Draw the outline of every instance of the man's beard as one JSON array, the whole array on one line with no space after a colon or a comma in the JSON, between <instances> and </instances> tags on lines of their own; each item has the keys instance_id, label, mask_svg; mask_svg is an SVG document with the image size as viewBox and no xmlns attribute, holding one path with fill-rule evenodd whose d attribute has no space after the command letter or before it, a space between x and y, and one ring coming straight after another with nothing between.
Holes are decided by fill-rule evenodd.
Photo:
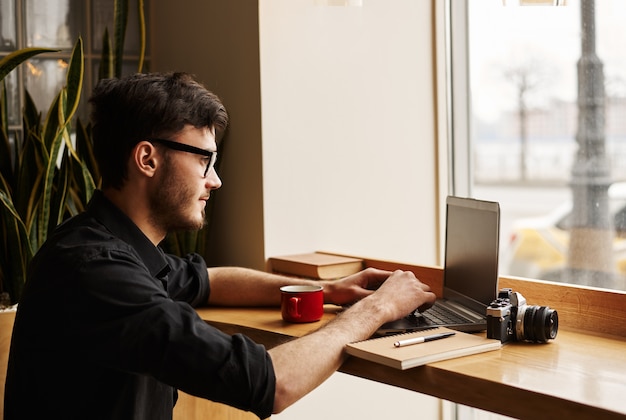
<instances>
[{"instance_id":1,"label":"man's beard","mask_svg":"<svg viewBox=\"0 0 626 420\"><path fill-rule=\"evenodd\" d=\"M178 177L174 168L167 162L163 172L165 175L161 177L161 183L150 195L150 209L151 219L153 223L162 228L167 232L180 231L193 231L202 229L206 223L205 216L205 209L202 209L202 219L198 220L191 217L189 213L189 209L197 204L199 198L196 193L186 184L184 179ZM198 210L193 209L194 212Z\"/></svg>"}]
</instances>

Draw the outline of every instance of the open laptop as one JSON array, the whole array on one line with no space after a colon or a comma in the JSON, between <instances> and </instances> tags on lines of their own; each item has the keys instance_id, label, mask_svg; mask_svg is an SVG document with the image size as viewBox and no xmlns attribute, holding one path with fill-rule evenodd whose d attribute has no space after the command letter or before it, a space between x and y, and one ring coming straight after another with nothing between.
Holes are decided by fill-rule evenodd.
<instances>
[{"instance_id":1,"label":"open laptop","mask_svg":"<svg viewBox=\"0 0 626 420\"><path fill-rule=\"evenodd\" d=\"M428 329L438 326L445 326L459 331L474 332L486 330L486 307L497 297L498 277L498 262L500 211L498 203L467 198L448 196L446 202L446 227L443 298L437 300L433 306L421 314L417 311L399 320L384 324L376 334L382 335ZM449 318L436 315L443 311Z\"/></svg>"}]
</instances>

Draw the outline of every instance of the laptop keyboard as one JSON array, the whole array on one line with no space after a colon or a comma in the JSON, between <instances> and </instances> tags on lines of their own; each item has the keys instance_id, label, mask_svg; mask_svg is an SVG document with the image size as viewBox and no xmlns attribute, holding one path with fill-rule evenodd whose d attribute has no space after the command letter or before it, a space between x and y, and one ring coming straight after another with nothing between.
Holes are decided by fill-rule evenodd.
<instances>
[{"instance_id":1,"label":"laptop keyboard","mask_svg":"<svg viewBox=\"0 0 626 420\"><path fill-rule=\"evenodd\" d=\"M415 313L416 316L421 316L431 323L436 324L457 324L464 323L468 322L468 319L454 313L450 311L435 304L427 310L419 313Z\"/></svg>"}]
</instances>

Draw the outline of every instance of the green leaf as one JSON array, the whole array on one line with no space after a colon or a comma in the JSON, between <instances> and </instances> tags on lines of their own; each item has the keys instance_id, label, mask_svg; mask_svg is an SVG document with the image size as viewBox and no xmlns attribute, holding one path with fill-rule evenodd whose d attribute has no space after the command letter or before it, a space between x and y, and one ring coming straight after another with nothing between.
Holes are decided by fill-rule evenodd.
<instances>
[{"instance_id":1,"label":"green leaf","mask_svg":"<svg viewBox=\"0 0 626 420\"><path fill-rule=\"evenodd\" d=\"M122 74L124 45L126 28L128 19L128 0L115 0L114 9L114 54L115 76L116 77L120 78Z\"/></svg>"},{"instance_id":2,"label":"green leaf","mask_svg":"<svg viewBox=\"0 0 626 420\"><path fill-rule=\"evenodd\" d=\"M197 248L197 244L199 233L198 231L190 231L188 232L181 232L182 236L181 241L183 245L182 253L185 255L191 252L195 252Z\"/></svg>"},{"instance_id":3,"label":"green leaf","mask_svg":"<svg viewBox=\"0 0 626 420\"><path fill-rule=\"evenodd\" d=\"M137 4L138 6L139 31L140 45L139 57L138 64L138 68L137 70L140 74L143 70L143 66L145 57L146 39L146 29L144 9L144 0L138 0Z\"/></svg>"},{"instance_id":4,"label":"green leaf","mask_svg":"<svg viewBox=\"0 0 626 420\"><path fill-rule=\"evenodd\" d=\"M67 99L65 114L65 118L66 124L70 121L78 108L83 84L84 68L84 63L83 42L81 37L79 37L74 47L66 77Z\"/></svg>"},{"instance_id":5,"label":"green leaf","mask_svg":"<svg viewBox=\"0 0 626 420\"><path fill-rule=\"evenodd\" d=\"M86 128L80 119L78 117L76 127L76 149L77 153L82 159L93 180L96 182L100 180L100 175L93 149L93 144L91 140L91 127L89 124Z\"/></svg>"},{"instance_id":6,"label":"green leaf","mask_svg":"<svg viewBox=\"0 0 626 420\"><path fill-rule=\"evenodd\" d=\"M177 233L169 233L166 237L161 245L165 251L165 252L170 253L176 255L182 255L181 247L179 241Z\"/></svg>"},{"instance_id":7,"label":"green leaf","mask_svg":"<svg viewBox=\"0 0 626 420\"><path fill-rule=\"evenodd\" d=\"M26 277L26 269L33 255L33 250L31 246L25 226L16 211L10 198L2 191L0 191L0 229L4 243L0 254L0 258L2 266L3 290L9 293L13 303L17 302L20 296Z\"/></svg>"},{"instance_id":8,"label":"green leaf","mask_svg":"<svg viewBox=\"0 0 626 420\"><path fill-rule=\"evenodd\" d=\"M84 210L85 206L91 198L95 190L96 186L91 173L87 165L84 160L78 159L77 155L70 155L71 169L71 177L72 181L71 192L72 199L70 212L76 212ZM83 156L79 152L78 155Z\"/></svg>"},{"instance_id":9,"label":"green leaf","mask_svg":"<svg viewBox=\"0 0 626 420\"><path fill-rule=\"evenodd\" d=\"M61 94L65 91L64 87L57 95L50 106L48 110L42 131L42 136L44 143L49 150L52 144L58 133L63 122L59 120L60 104L60 100Z\"/></svg>"},{"instance_id":10,"label":"green leaf","mask_svg":"<svg viewBox=\"0 0 626 420\"><path fill-rule=\"evenodd\" d=\"M16 208L23 221L29 226L29 222L35 210L32 203L36 202L36 197L40 196L41 192L39 188L44 169L47 165L48 159L48 153L41 139L35 131L29 130L25 134L19 160L16 169L16 183L13 195Z\"/></svg>"},{"instance_id":11,"label":"green leaf","mask_svg":"<svg viewBox=\"0 0 626 420\"><path fill-rule=\"evenodd\" d=\"M3 79L1 82L2 95L0 98L0 128L3 133L8 137L8 112L7 105L8 101L7 94L6 80Z\"/></svg>"},{"instance_id":12,"label":"green leaf","mask_svg":"<svg viewBox=\"0 0 626 420\"><path fill-rule=\"evenodd\" d=\"M5 57L0 61L0 80L2 80L14 69L19 65L30 58L36 55L43 53L52 52L57 52L61 50L56 49L42 48L34 47L17 50L11 53Z\"/></svg>"},{"instance_id":13,"label":"green leaf","mask_svg":"<svg viewBox=\"0 0 626 420\"><path fill-rule=\"evenodd\" d=\"M106 27L103 35L101 60L99 65L98 78L100 80L110 78L112 78L114 73L114 66L113 59L110 36L109 37L108 28Z\"/></svg>"},{"instance_id":14,"label":"green leaf","mask_svg":"<svg viewBox=\"0 0 626 420\"><path fill-rule=\"evenodd\" d=\"M82 203L87 204L91 199L96 188L96 184L93 178L91 173L86 165L81 161L81 170L83 183L83 187L81 190L84 194L82 198Z\"/></svg>"},{"instance_id":15,"label":"green leaf","mask_svg":"<svg viewBox=\"0 0 626 420\"><path fill-rule=\"evenodd\" d=\"M67 89L63 87L58 96L58 118L60 125L49 150L49 157L43 179L43 190L41 207L38 217L37 243L40 247L45 241L48 233L48 226L50 219L50 207L52 196L52 190L57 161L61 146L65 142L64 138L66 134L66 126L67 122L64 113L64 109L66 109L67 97Z\"/></svg>"},{"instance_id":16,"label":"green leaf","mask_svg":"<svg viewBox=\"0 0 626 420\"><path fill-rule=\"evenodd\" d=\"M55 174L50 202L50 216L47 231L47 235L50 235L56 226L64 220L66 211L65 211L68 194L71 182L71 158L68 152L64 151L63 157L60 168Z\"/></svg>"},{"instance_id":17,"label":"green leaf","mask_svg":"<svg viewBox=\"0 0 626 420\"><path fill-rule=\"evenodd\" d=\"M27 90L25 92L25 101L24 108L22 116L24 128L24 132L30 131L38 133L40 129L41 119L41 113L38 111L33 99Z\"/></svg>"},{"instance_id":18,"label":"green leaf","mask_svg":"<svg viewBox=\"0 0 626 420\"><path fill-rule=\"evenodd\" d=\"M0 174L5 178L7 185L14 185L14 174L11 156L15 156L11 149L11 146L9 141L8 118L6 105L7 101L6 86L6 81L1 81L2 95L0 98Z\"/></svg>"},{"instance_id":19,"label":"green leaf","mask_svg":"<svg viewBox=\"0 0 626 420\"><path fill-rule=\"evenodd\" d=\"M11 188L9 184L2 174L0 172L0 190L6 192L4 193L11 197Z\"/></svg>"}]
</instances>

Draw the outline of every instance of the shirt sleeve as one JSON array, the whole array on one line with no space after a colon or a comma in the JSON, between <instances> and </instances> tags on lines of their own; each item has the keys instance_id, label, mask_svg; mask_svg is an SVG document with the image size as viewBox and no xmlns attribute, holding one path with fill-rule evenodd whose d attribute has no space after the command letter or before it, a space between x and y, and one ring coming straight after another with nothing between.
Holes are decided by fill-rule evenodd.
<instances>
[{"instance_id":1,"label":"shirt sleeve","mask_svg":"<svg viewBox=\"0 0 626 420\"><path fill-rule=\"evenodd\" d=\"M200 255L193 253L183 258L167 254L164 255L171 269L167 276L167 290L170 297L174 300L187 302L193 307L197 307L206 304L208 301L210 290L207 268L205 261Z\"/></svg>"}]
</instances>

